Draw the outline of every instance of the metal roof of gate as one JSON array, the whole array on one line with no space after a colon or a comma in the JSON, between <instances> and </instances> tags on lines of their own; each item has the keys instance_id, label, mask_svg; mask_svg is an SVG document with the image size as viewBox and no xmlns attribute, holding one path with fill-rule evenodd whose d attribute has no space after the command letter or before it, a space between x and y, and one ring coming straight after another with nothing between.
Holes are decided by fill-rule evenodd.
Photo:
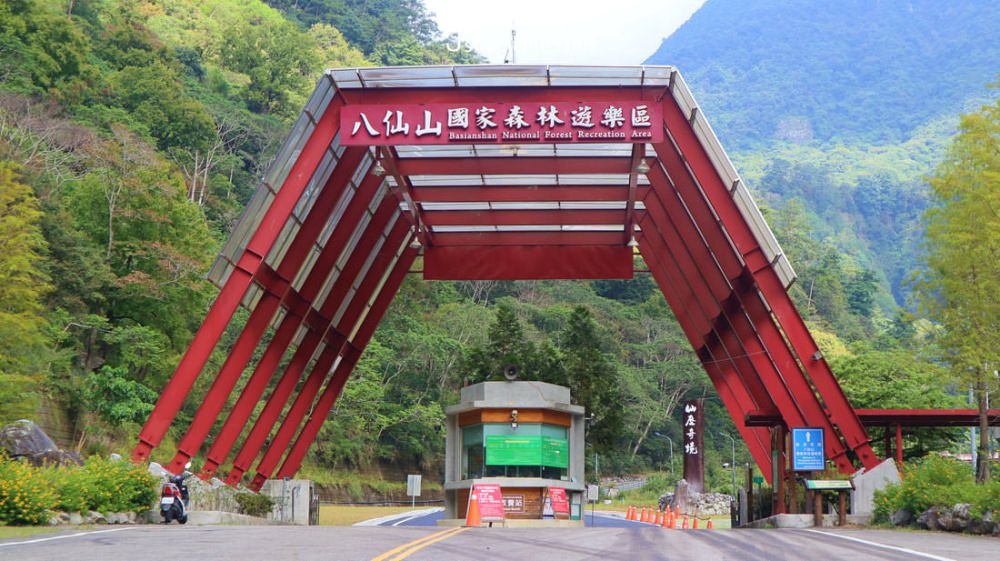
<instances>
[{"instance_id":1,"label":"metal roof of gate","mask_svg":"<svg viewBox=\"0 0 1000 561\"><path fill-rule=\"evenodd\" d=\"M442 245L488 245L484 233L501 233L536 244L554 243L597 242L624 243L630 169L623 165L619 173L575 172L574 161L608 159L627 161L631 144L531 144L408 145L394 150L401 169L418 159L453 159L456 164L476 159L546 158L545 162L564 161L559 173L475 173L440 174L416 172L404 175L412 188L414 210L408 200L400 200L400 212L416 211L427 218L426 232ZM326 71L210 270L208 279L222 287L330 102L344 90L411 88L553 87L572 86L635 86L659 88L673 96L707 151L718 174L731 188L731 195L786 289L794 280L796 274L680 74L672 66L554 66L476 65L337 69ZM344 151L337 134L264 262L276 268ZM299 290L376 155L373 147L358 164L356 173L335 209L292 285ZM361 234L352 238L336 268L328 277L321 294L325 295ZM242 301L251 308L261 294L256 284ZM519 221L517 211L546 211L551 213L531 212L540 218ZM382 190L397 187L395 177L387 173ZM533 234L556 232L566 234L557 238L544 238ZM651 158L657 157L652 144L646 144L645 155ZM645 210L640 196L633 204L636 212ZM638 176L637 187L649 185L645 175ZM461 218L477 212L475 222Z\"/></svg>"}]
</instances>

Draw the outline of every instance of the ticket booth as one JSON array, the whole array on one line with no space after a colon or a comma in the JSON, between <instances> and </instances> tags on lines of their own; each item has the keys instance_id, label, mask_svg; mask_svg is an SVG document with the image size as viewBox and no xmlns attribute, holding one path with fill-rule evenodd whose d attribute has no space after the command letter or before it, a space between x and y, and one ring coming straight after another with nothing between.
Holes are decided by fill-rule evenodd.
<instances>
[{"instance_id":1,"label":"ticket booth","mask_svg":"<svg viewBox=\"0 0 1000 561\"><path fill-rule=\"evenodd\" d=\"M543 525L583 525L571 513L580 513L586 487L584 479L584 408L571 403L570 388L541 382L513 381L509 382L486 382L462 388L460 403L446 408L447 421L445 475L446 508L445 523L456 523L465 518L471 487L476 484L500 485L507 524L518 526Z\"/></svg>"}]
</instances>

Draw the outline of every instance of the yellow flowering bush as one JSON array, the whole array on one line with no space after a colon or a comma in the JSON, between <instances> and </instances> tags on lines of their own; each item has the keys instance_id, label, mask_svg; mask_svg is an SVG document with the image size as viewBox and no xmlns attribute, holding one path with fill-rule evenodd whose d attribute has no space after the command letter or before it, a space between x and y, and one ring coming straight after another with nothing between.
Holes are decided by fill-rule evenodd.
<instances>
[{"instance_id":1,"label":"yellow flowering bush","mask_svg":"<svg viewBox=\"0 0 1000 561\"><path fill-rule=\"evenodd\" d=\"M12 460L0 454L0 524L41 524L47 522L51 510L70 512L137 512L150 508L159 493L158 479L128 461L114 461L97 457L90 458L81 466L37 468L23 462Z\"/></svg>"},{"instance_id":2,"label":"yellow flowering bush","mask_svg":"<svg viewBox=\"0 0 1000 561\"><path fill-rule=\"evenodd\" d=\"M70 512L96 511L101 512L137 512L150 508L158 493L158 480L147 472L127 461L113 461L99 457L90 457L81 468L75 466L52 468L48 469L48 477L58 496L57 508Z\"/></svg>"},{"instance_id":3,"label":"yellow flowering bush","mask_svg":"<svg viewBox=\"0 0 1000 561\"><path fill-rule=\"evenodd\" d=\"M875 522L887 522L894 511L905 509L918 515L933 506L950 508L959 503L970 503L973 516L981 516L988 511L1000 512L1000 479L995 478L984 485L975 484L970 464L933 454L904 466L901 484L891 485L880 491L876 491L873 518Z\"/></svg>"},{"instance_id":4,"label":"yellow flowering bush","mask_svg":"<svg viewBox=\"0 0 1000 561\"><path fill-rule=\"evenodd\" d=\"M12 460L0 453L0 523L11 525L42 524L48 520L47 510L53 509L57 501L56 495L40 471L23 462Z\"/></svg>"}]
</instances>

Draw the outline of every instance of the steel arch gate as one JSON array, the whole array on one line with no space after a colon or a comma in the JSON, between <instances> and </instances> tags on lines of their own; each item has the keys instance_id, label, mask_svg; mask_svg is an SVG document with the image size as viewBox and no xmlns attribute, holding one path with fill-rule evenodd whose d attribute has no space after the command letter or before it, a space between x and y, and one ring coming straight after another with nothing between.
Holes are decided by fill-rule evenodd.
<instances>
[{"instance_id":1,"label":"steel arch gate","mask_svg":"<svg viewBox=\"0 0 1000 561\"><path fill-rule=\"evenodd\" d=\"M844 473L855 471L848 450L868 469L878 463L862 423L847 400L787 292L795 274L677 70L672 67L442 66L438 67L344 69L327 71L209 273L219 294L140 433L132 460L142 462L159 445L239 306L251 312L166 469L175 473L202 448L259 347L262 351L207 451L202 478L212 477L243 438L225 482L236 485L253 469L251 488L258 489L268 477L293 476L415 259L422 252L427 279L631 278L633 247L639 250L764 475L771 480L772 439L768 428L747 426L747 418L778 418L784 427L811 426L826 428L826 456ZM273 380L273 387L259 415L253 412ZM274 335L261 345L269 326Z\"/></svg>"}]
</instances>

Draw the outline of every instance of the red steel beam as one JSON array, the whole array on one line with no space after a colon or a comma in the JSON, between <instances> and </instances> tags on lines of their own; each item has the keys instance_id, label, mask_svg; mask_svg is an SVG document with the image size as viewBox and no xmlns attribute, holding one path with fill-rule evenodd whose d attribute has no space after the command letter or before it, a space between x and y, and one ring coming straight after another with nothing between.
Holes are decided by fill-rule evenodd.
<instances>
[{"instance_id":1,"label":"red steel beam","mask_svg":"<svg viewBox=\"0 0 1000 561\"><path fill-rule=\"evenodd\" d=\"M338 130L341 101L334 99L324 111L276 195L226 283L213 303L206 317L164 389L138 437L139 441L132 453L132 460L137 463L145 461L153 448L160 443L251 284L264 258L268 253L329 147Z\"/></svg>"},{"instance_id":2,"label":"red steel beam","mask_svg":"<svg viewBox=\"0 0 1000 561\"><path fill-rule=\"evenodd\" d=\"M697 186L683 165L683 161L672 145L658 147L662 163L671 170L672 184L659 164L651 169L649 176L659 203L650 199L651 212L666 206L670 223L679 229L679 234L697 254L700 262L714 264L698 269L703 274L711 274L730 295L725 301L732 310L728 317L730 323L741 339L761 378L782 414L787 426L818 426L835 436L836 431L798 366L772 318L765 311L759 297L741 275L742 271L722 228L703 199L697 196ZM839 439L829 437L825 440L827 457L833 460L842 472L852 472L853 468ZM686 198L681 195L680 190L686 191ZM728 273L722 263L728 266Z\"/></svg>"},{"instance_id":3,"label":"red steel beam","mask_svg":"<svg viewBox=\"0 0 1000 561\"><path fill-rule=\"evenodd\" d=\"M369 172L360 183L303 284L300 292L289 292L285 304L288 312L279 325L250 378L241 390L240 395L208 452L200 477L208 480L225 460L249 419L292 340L304 321L310 317L308 324L322 324L323 320L311 307L312 302L318 295L331 269L343 251L345 245L377 193L383 179ZM255 439L259 436L251 433Z\"/></svg>"},{"instance_id":4,"label":"red steel beam","mask_svg":"<svg viewBox=\"0 0 1000 561\"><path fill-rule=\"evenodd\" d=\"M564 174L568 175L589 174L629 174L630 158L614 157L509 157L449 158L419 157L421 158L401 158L398 162L399 173L409 177L423 175L469 175L524 174L539 175Z\"/></svg>"},{"instance_id":5,"label":"red steel beam","mask_svg":"<svg viewBox=\"0 0 1000 561\"><path fill-rule=\"evenodd\" d=\"M356 246L351 253L319 311L310 314L316 321L305 323L309 330L302 339L238 454L234 461L233 467L226 479L229 484L237 483L253 461L281 413L297 382L322 341L343 298L352 282L369 256L391 218L396 216L396 200L386 197L382 201L364 231ZM317 270L319 263L313 267L318 279L325 279L333 267L332 262Z\"/></svg>"},{"instance_id":6,"label":"red steel beam","mask_svg":"<svg viewBox=\"0 0 1000 561\"><path fill-rule=\"evenodd\" d=\"M352 341L345 344L344 357L314 408L287 455L278 473L279 478L293 476L299 469L306 452L313 442L355 366L390 304L418 253L416 248L407 248L399 258L371 306Z\"/></svg>"},{"instance_id":7,"label":"red steel beam","mask_svg":"<svg viewBox=\"0 0 1000 561\"><path fill-rule=\"evenodd\" d=\"M626 206L625 216L624 243L628 243L632 238L634 234L634 228L637 218L635 215L635 206L639 173L638 168L645 154L645 143L633 144L631 159L628 188L628 196Z\"/></svg>"},{"instance_id":8,"label":"red steel beam","mask_svg":"<svg viewBox=\"0 0 1000 561\"><path fill-rule=\"evenodd\" d=\"M650 233L651 224L647 224L640 238L640 250L664 296L674 311L677 320L689 341L696 350L704 349L705 355L699 354L703 367L716 388L721 400L731 415L752 456L761 468L765 477L770 481L771 469L770 435L767 429L747 427L740 420L754 410L753 400L742 383L733 365L725 360L717 360L705 346L702 334L692 326L691 318L682 300L675 291L676 280L667 275L658 255L649 242L655 235Z\"/></svg>"},{"instance_id":9,"label":"red steel beam","mask_svg":"<svg viewBox=\"0 0 1000 561\"><path fill-rule=\"evenodd\" d=\"M386 170L392 177L395 183L395 187L392 192L400 202L405 204L412 219L412 223L419 240L425 245L433 244L433 238L423 221L420 207L415 203L411 191L412 185L409 179L401 174L398 168L398 155L394 147L378 147L377 152Z\"/></svg>"},{"instance_id":10,"label":"red steel beam","mask_svg":"<svg viewBox=\"0 0 1000 561\"><path fill-rule=\"evenodd\" d=\"M772 310L782 329L826 407L832 422L838 427L847 444L855 453L866 468L871 469L881 462L871 447L868 435L842 390L778 276L764 254L750 227L715 168L709 155L698 139L689 121L671 95L663 98L663 115L669 137L673 140L699 185L705 197L719 217L744 260L755 282Z\"/></svg>"},{"instance_id":11,"label":"red steel beam","mask_svg":"<svg viewBox=\"0 0 1000 561\"><path fill-rule=\"evenodd\" d=\"M622 224L626 214L621 210L580 210L576 209L564 210L539 209L535 210L425 210L421 213L427 225L433 226L526 225L611 225Z\"/></svg>"},{"instance_id":12,"label":"red steel beam","mask_svg":"<svg viewBox=\"0 0 1000 561\"><path fill-rule=\"evenodd\" d=\"M459 232L440 232L435 232L435 246L460 246L553 245L557 246L594 245L621 245L621 231L547 231Z\"/></svg>"},{"instance_id":13,"label":"red steel beam","mask_svg":"<svg viewBox=\"0 0 1000 561\"><path fill-rule=\"evenodd\" d=\"M240 377L284 298L291 282L302 266L313 243L318 239L331 211L339 200L367 150L347 148L317 197L310 212L299 229L278 267L277 272L264 265L267 275L257 275L265 290L230 351L226 360L205 396L180 444L177 453L166 469L174 473L182 472L184 466L199 450Z\"/></svg>"},{"instance_id":14,"label":"red steel beam","mask_svg":"<svg viewBox=\"0 0 1000 561\"><path fill-rule=\"evenodd\" d=\"M357 322L365 304L374 292L395 258L401 242L409 239L409 228L405 220L397 220L391 232L377 252L376 258L360 283L357 290L348 303L348 308L339 320L335 329L328 331L325 347L288 411L260 461L256 467L256 474L251 487L257 489L273 472L311 406L323 382L327 377L341 352L344 343ZM237 473L235 467L230 477ZM356 299L361 305L354 305Z\"/></svg>"},{"instance_id":15,"label":"red steel beam","mask_svg":"<svg viewBox=\"0 0 1000 561\"><path fill-rule=\"evenodd\" d=\"M528 185L526 186L431 186L413 187L410 191L416 202L478 202L482 201L495 202L610 202L627 201L629 197L629 187L614 185ZM649 187L637 186L636 197L640 201Z\"/></svg>"},{"instance_id":16,"label":"red steel beam","mask_svg":"<svg viewBox=\"0 0 1000 561\"><path fill-rule=\"evenodd\" d=\"M472 246L429 247L424 251L424 280L523 280L546 279L631 279L633 274L633 257L631 249L623 245L613 246Z\"/></svg>"},{"instance_id":17,"label":"red steel beam","mask_svg":"<svg viewBox=\"0 0 1000 561\"><path fill-rule=\"evenodd\" d=\"M742 286L734 287L716 260L715 255L705 236L712 236L718 245L724 241L718 238L723 234L712 216L702 216L702 222L707 223L702 231L693 216L685 212L684 202L670 184L661 167L655 166L649 175L654 188L647 200L647 207L654 218L665 220L678 232L674 241L681 239L691 254L701 265L698 269L700 275L716 278L731 295L725 299L721 316L739 339L746 355L752 363L788 426L822 426L830 434L835 434L834 427L822 412L821 406L802 375L776 327L768 316L752 322L747 312L748 303L760 300L755 293L745 291ZM842 470L853 471L850 463L844 455L845 450L838 439L830 438L826 446L827 456L835 460ZM663 162L668 164L671 156L664 151ZM779 370L775 357L781 362L785 375ZM763 338L769 335L771 344L765 346ZM719 253L730 251L726 245L718 249ZM669 216L659 217L664 208Z\"/></svg>"},{"instance_id":18,"label":"red steel beam","mask_svg":"<svg viewBox=\"0 0 1000 561\"><path fill-rule=\"evenodd\" d=\"M656 223L655 214L651 214L651 230L644 236L670 277L674 279L673 287L682 302L688 301L694 304L687 309L701 316L701 320L710 326L709 331L701 333L703 340L716 359L723 357L732 362L744 385L752 397L756 408L774 411L776 406L772 396L762 381L756 365L750 359L750 354L738 339L722 325L712 319L719 308L706 308L716 303L705 288L705 284L698 270L699 266L683 251L684 241L678 236L671 223Z\"/></svg>"}]
</instances>

